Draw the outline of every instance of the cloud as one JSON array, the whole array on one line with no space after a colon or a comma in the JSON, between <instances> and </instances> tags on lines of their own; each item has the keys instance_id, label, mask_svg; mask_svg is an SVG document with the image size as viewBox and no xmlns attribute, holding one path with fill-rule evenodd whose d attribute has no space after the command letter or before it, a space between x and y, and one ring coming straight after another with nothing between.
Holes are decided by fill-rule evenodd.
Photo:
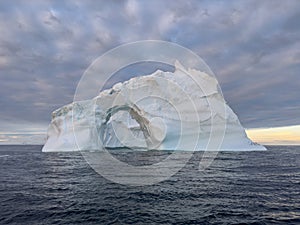
<instances>
[{"instance_id":1,"label":"cloud","mask_svg":"<svg viewBox=\"0 0 300 225\"><path fill-rule=\"evenodd\" d=\"M300 4L298 0L282 1L260 1L256 0L236 1L161 1L157 0L151 1L32 1L18 0L20 1L1 1L0 6L0 86L1 104L0 121L11 121L17 130L18 121L47 124L52 110L72 101L76 86L82 74L94 59L112 48L124 43L146 39L157 39L175 42L192 50L204 59L214 72L219 80L226 99L239 116L245 127L267 127L300 124L299 76L300 62L300 29L298 21L300 20ZM1 126L0 131L5 131L5 127Z\"/></svg>"}]
</instances>

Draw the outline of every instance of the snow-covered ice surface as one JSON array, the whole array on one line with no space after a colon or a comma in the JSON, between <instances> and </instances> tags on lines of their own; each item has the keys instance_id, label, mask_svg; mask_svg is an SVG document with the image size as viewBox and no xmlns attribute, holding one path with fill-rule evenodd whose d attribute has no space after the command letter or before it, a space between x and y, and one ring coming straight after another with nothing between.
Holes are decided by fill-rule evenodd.
<instances>
[{"instance_id":1,"label":"snow-covered ice surface","mask_svg":"<svg viewBox=\"0 0 300 225\"><path fill-rule=\"evenodd\" d=\"M226 103L219 89L217 80L212 76L197 70L184 68L180 63L176 61L174 73L170 72L157 71L150 75L133 78L125 82L116 84L110 89L102 91L94 99L72 103L58 109L52 113L52 120L48 130L47 140L43 148L43 152L56 151L96 151L105 148L121 148L125 147L133 149L179 150L193 151L212 150L233 151L266 150L265 147L252 142L247 136L244 129L241 125L237 116ZM213 148L207 148L210 142L215 142L219 139L220 143Z\"/></svg>"}]
</instances>

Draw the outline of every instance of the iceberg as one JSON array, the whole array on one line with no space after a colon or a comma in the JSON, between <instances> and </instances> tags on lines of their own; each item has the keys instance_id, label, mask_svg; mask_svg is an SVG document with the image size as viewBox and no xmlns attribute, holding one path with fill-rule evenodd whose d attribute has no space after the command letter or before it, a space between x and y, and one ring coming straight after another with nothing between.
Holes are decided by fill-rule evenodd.
<instances>
[{"instance_id":1,"label":"iceberg","mask_svg":"<svg viewBox=\"0 0 300 225\"><path fill-rule=\"evenodd\" d=\"M93 99L73 102L56 110L52 113L52 120L48 129L47 140L42 150L46 152L57 151L98 151L104 148L130 148L134 150L174 150L197 151L210 150L233 151L266 150L264 146L252 142L247 136L237 116L225 101L217 82L216 78L203 72L190 68L185 68L176 60L174 72L166 72L158 70L152 74L133 78L122 83L117 83L110 89L102 91ZM220 145L208 148L209 143L220 141Z\"/></svg>"}]
</instances>

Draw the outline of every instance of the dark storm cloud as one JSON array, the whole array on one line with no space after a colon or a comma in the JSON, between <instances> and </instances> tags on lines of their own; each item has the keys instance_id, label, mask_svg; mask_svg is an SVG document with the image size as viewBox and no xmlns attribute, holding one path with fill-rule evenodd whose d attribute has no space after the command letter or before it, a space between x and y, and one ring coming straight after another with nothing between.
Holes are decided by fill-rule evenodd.
<instances>
[{"instance_id":1,"label":"dark storm cloud","mask_svg":"<svg viewBox=\"0 0 300 225\"><path fill-rule=\"evenodd\" d=\"M225 98L240 118L245 127L267 127L300 124L299 76L300 62L300 4L298 0L278 1L155 1L130 1L1 1L0 6L0 80L1 107L0 120L7 123L2 123L1 132L12 128L8 122L15 124L26 122L46 125L49 121L51 111L72 101L76 85L84 71L93 60L110 49L124 43L146 39L159 39L174 42L189 48L202 57L215 73L220 82Z\"/></svg>"}]
</instances>

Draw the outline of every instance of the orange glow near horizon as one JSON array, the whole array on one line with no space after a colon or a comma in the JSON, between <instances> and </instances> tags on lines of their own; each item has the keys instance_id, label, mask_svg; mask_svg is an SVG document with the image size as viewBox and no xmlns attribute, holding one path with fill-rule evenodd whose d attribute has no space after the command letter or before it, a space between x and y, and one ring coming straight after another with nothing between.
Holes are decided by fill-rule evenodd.
<instances>
[{"instance_id":1,"label":"orange glow near horizon","mask_svg":"<svg viewBox=\"0 0 300 225\"><path fill-rule=\"evenodd\" d=\"M246 132L249 138L253 141L261 144L270 145L300 145L300 125L296 125L298 126L277 127L273 128L263 128L247 129Z\"/></svg>"}]
</instances>

